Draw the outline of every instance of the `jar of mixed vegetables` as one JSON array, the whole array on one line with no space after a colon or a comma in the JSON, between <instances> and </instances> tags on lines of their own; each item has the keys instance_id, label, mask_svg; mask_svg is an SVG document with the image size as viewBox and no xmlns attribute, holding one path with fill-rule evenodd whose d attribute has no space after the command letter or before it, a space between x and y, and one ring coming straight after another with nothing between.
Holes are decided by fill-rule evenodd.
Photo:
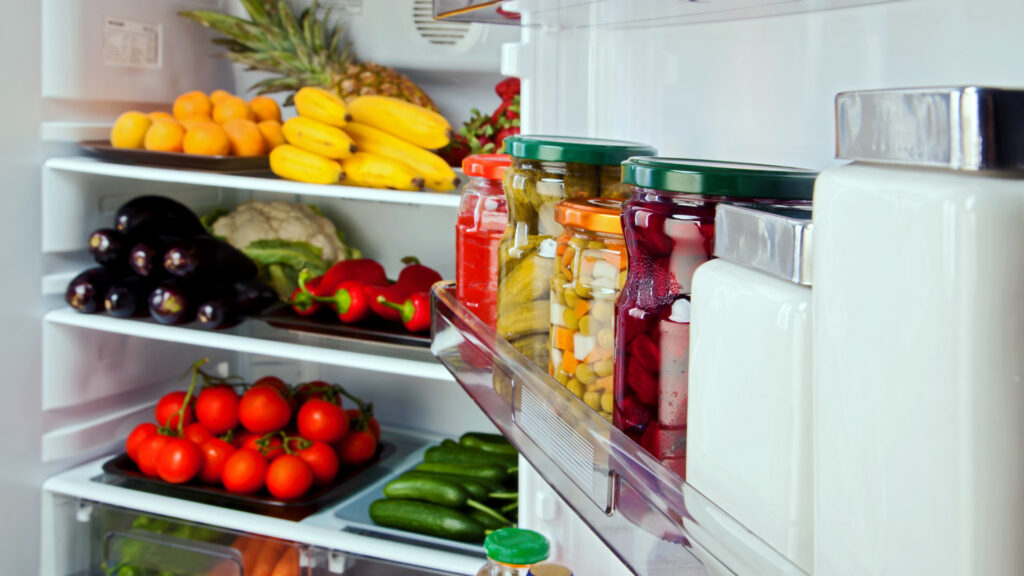
<instances>
[{"instance_id":1,"label":"jar of mixed vegetables","mask_svg":"<svg viewBox=\"0 0 1024 576\"><path fill-rule=\"evenodd\" d=\"M719 203L786 205L810 205L815 173L795 168L663 158L632 158L622 164L622 181L633 186L633 195L623 206L624 235L631 263L616 312L614 392L614 424L679 475L685 475L685 443L688 396L688 365L691 280L695 269L713 256L715 211Z\"/></svg>"},{"instance_id":2,"label":"jar of mixed vegetables","mask_svg":"<svg viewBox=\"0 0 1024 576\"><path fill-rule=\"evenodd\" d=\"M580 200L565 200L555 207L555 220L565 228L557 241L550 297L551 325L549 371L559 382L611 422L614 400L613 392L615 303L626 277L627 261L621 221L622 200L610 198L593 198Z\"/></svg>"},{"instance_id":3,"label":"jar of mixed vegetables","mask_svg":"<svg viewBox=\"0 0 1024 576\"><path fill-rule=\"evenodd\" d=\"M508 212L502 181L505 169L511 165L511 157L502 154L468 156L463 160L462 167L469 180L463 189L456 226L456 298L487 324L494 327L497 319L498 246L508 224Z\"/></svg>"},{"instance_id":4,"label":"jar of mixed vegetables","mask_svg":"<svg viewBox=\"0 0 1024 576\"><path fill-rule=\"evenodd\" d=\"M509 225L499 246L498 333L539 366L548 367L550 315L549 301L550 283L556 252L556 239L562 232L562 225L555 220L555 206L564 199L621 196L623 189L618 179L609 177L614 167L630 156L653 154L653 149L645 145L629 142L565 137L516 135L505 139L505 149L513 156L513 165L505 171L505 190L509 212Z\"/></svg>"}]
</instances>

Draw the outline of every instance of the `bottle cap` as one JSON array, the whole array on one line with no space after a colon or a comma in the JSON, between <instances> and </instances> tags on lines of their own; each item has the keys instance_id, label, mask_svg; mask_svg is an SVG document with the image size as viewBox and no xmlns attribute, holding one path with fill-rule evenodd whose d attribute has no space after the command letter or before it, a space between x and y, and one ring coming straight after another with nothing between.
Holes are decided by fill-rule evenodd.
<instances>
[{"instance_id":1,"label":"bottle cap","mask_svg":"<svg viewBox=\"0 0 1024 576\"><path fill-rule=\"evenodd\" d=\"M504 528L493 532L485 538L484 547L489 559L505 564L521 566L534 564L545 560L549 554L549 543L543 535L530 530L515 528Z\"/></svg>"},{"instance_id":2,"label":"bottle cap","mask_svg":"<svg viewBox=\"0 0 1024 576\"><path fill-rule=\"evenodd\" d=\"M504 154L480 154L468 156L462 160L462 166L463 172L470 177L481 177L492 180L502 180L505 169L512 164L511 156Z\"/></svg>"}]
</instances>

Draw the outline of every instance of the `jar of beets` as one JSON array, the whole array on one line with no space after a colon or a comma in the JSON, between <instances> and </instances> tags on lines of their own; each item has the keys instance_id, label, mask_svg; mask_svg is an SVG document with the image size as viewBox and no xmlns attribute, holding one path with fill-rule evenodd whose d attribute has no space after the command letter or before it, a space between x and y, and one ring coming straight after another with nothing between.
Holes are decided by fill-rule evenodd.
<instances>
[{"instance_id":1,"label":"jar of beets","mask_svg":"<svg viewBox=\"0 0 1024 576\"><path fill-rule=\"evenodd\" d=\"M614 389L615 397L614 424L680 476L685 476L685 447L688 395L688 366L691 281L694 270L714 256L715 208L721 202L755 205L810 205L816 173L795 168L668 158L636 157L622 163L622 182L633 186L633 196L623 204L624 234L630 261L627 277L616 308L615 360Z\"/></svg>"},{"instance_id":2,"label":"jar of beets","mask_svg":"<svg viewBox=\"0 0 1024 576\"><path fill-rule=\"evenodd\" d=\"M480 154L466 157L462 163L463 172L470 178L463 190L456 225L456 298L488 325L494 328L497 318L498 258L498 244L504 234L508 221L507 205L502 183L503 176L506 168L511 165L511 157L503 154Z\"/></svg>"},{"instance_id":3,"label":"jar of beets","mask_svg":"<svg viewBox=\"0 0 1024 576\"><path fill-rule=\"evenodd\" d=\"M564 199L588 198L621 195L621 182L608 176L609 170L631 156L654 154L654 149L638 143L573 137L515 135L504 139L505 150L513 157L513 165L506 170L504 186L509 208L509 226L499 246L499 275L497 332L536 364L548 368L550 316L549 299L557 238L562 232L562 225L555 220L555 206ZM496 388L500 391L507 389L496 379Z\"/></svg>"}]
</instances>

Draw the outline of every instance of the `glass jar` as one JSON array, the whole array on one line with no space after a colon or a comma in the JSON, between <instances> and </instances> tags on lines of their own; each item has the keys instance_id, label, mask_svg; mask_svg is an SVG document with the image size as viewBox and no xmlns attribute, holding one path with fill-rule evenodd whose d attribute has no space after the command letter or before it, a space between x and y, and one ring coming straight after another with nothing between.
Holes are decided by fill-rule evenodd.
<instances>
[{"instance_id":1,"label":"glass jar","mask_svg":"<svg viewBox=\"0 0 1024 576\"><path fill-rule=\"evenodd\" d=\"M616 312L617 326L615 342L616 362L614 380L615 407L614 424L680 476L685 476L685 444L688 397L688 366L691 281L694 269L713 257L715 210L718 203L786 205L810 205L815 173L795 168L663 158L632 158L622 165L623 182L633 186L633 195L623 206L624 234L631 262Z\"/></svg>"},{"instance_id":2,"label":"glass jar","mask_svg":"<svg viewBox=\"0 0 1024 576\"><path fill-rule=\"evenodd\" d=\"M508 221L507 205L502 183L503 176L506 168L511 165L511 157L502 154L468 156L463 160L462 167L469 180L463 189L456 226L456 298L488 325L494 327L497 319L498 245L505 231Z\"/></svg>"},{"instance_id":3,"label":"glass jar","mask_svg":"<svg viewBox=\"0 0 1024 576\"><path fill-rule=\"evenodd\" d=\"M532 567L527 574L527 576L572 576L572 571L566 567L557 564L547 563L542 563Z\"/></svg>"},{"instance_id":4,"label":"glass jar","mask_svg":"<svg viewBox=\"0 0 1024 576\"><path fill-rule=\"evenodd\" d=\"M565 228L557 241L550 295L550 344L549 373L592 408L611 422L614 402L613 388L615 303L626 277L627 259L621 221L622 200L607 198L592 198L580 200L565 200L555 207L555 220Z\"/></svg>"},{"instance_id":5,"label":"glass jar","mask_svg":"<svg viewBox=\"0 0 1024 576\"><path fill-rule=\"evenodd\" d=\"M487 556L487 564L479 570L477 576L526 576L532 566L547 559L549 555L549 544L546 538L535 531L517 528L502 528L487 535L484 542L484 546Z\"/></svg>"},{"instance_id":6,"label":"glass jar","mask_svg":"<svg viewBox=\"0 0 1024 576\"><path fill-rule=\"evenodd\" d=\"M513 165L505 171L505 189L509 213L509 225L499 246L498 333L538 365L544 367L548 366L550 314L549 304L550 282L556 250L556 239L562 232L562 227L555 219L555 205L564 199L597 197L601 195L603 179L609 195L620 194L621 186L601 178L604 172L631 156L653 153L653 149L638 143L566 137L516 135L505 139L505 148L513 157Z\"/></svg>"}]
</instances>

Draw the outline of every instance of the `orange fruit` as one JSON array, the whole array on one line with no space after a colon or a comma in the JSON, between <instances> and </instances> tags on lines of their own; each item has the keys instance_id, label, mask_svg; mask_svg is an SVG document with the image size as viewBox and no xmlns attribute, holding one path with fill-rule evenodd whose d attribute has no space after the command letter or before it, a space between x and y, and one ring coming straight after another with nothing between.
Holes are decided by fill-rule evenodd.
<instances>
[{"instance_id":1,"label":"orange fruit","mask_svg":"<svg viewBox=\"0 0 1024 576\"><path fill-rule=\"evenodd\" d=\"M257 123L257 126L265 141L267 151L272 150L278 146L286 143L281 127L281 123L275 120L265 120Z\"/></svg>"},{"instance_id":2,"label":"orange fruit","mask_svg":"<svg viewBox=\"0 0 1024 576\"><path fill-rule=\"evenodd\" d=\"M197 124L207 123L211 123L214 121L208 116L191 116L193 117L184 118L179 121L187 131Z\"/></svg>"},{"instance_id":3,"label":"orange fruit","mask_svg":"<svg viewBox=\"0 0 1024 576\"><path fill-rule=\"evenodd\" d=\"M148 113L148 117L153 121L162 120L176 120L170 113L163 111L155 111Z\"/></svg>"},{"instance_id":4,"label":"orange fruit","mask_svg":"<svg viewBox=\"0 0 1024 576\"><path fill-rule=\"evenodd\" d=\"M128 111L119 116L111 129L110 138L111 145L116 148L142 148L144 143L147 132L152 123L150 117L140 111Z\"/></svg>"},{"instance_id":5,"label":"orange fruit","mask_svg":"<svg viewBox=\"0 0 1024 576\"><path fill-rule=\"evenodd\" d=\"M175 119L180 121L186 118L197 116L210 116L212 105L206 94L200 91L192 91L181 95L174 101L173 108L173 115Z\"/></svg>"},{"instance_id":6,"label":"orange fruit","mask_svg":"<svg viewBox=\"0 0 1024 576\"><path fill-rule=\"evenodd\" d=\"M257 126L253 121L241 118L232 118L223 123L222 127L230 142L231 154L237 156L260 156L266 154L266 147L263 136Z\"/></svg>"},{"instance_id":7,"label":"orange fruit","mask_svg":"<svg viewBox=\"0 0 1024 576\"><path fill-rule=\"evenodd\" d=\"M230 142L226 133L222 127L211 121L196 123L189 127L183 139L183 151L188 154L209 155L227 155L230 151Z\"/></svg>"},{"instance_id":8,"label":"orange fruit","mask_svg":"<svg viewBox=\"0 0 1024 576\"><path fill-rule=\"evenodd\" d=\"M153 151L172 152L181 152L185 131L184 127L177 122L168 120L158 120L152 124L146 133L144 143L145 149Z\"/></svg>"},{"instance_id":9,"label":"orange fruit","mask_svg":"<svg viewBox=\"0 0 1024 576\"><path fill-rule=\"evenodd\" d=\"M249 104L255 115L257 121L273 120L280 123L282 118L280 108L275 100L266 96L257 96L250 100Z\"/></svg>"},{"instance_id":10,"label":"orange fruit","mask_svg":"<svg viewBox=\"0 0 1024 576\"><path fill-rule=\"evenodd\" d=\"M232 94L226 91L221 89L217 89L210 93L209 99L214 106L219 103L223 100L232 96Z\"/></svg>"},{"instance_id":11,"label":"orange fruit","mask_svg":"<svg viewBox=\"0 0 1024 576\"><path fill-rule=\"evenodd\" d=\"M255 116L247 103L243 100L235 96L223 99L223 100L214 106L212 116L213 120L218 123L222 124L229 120L237 118L255 121Z\"/></svg>"}]
</instances>

